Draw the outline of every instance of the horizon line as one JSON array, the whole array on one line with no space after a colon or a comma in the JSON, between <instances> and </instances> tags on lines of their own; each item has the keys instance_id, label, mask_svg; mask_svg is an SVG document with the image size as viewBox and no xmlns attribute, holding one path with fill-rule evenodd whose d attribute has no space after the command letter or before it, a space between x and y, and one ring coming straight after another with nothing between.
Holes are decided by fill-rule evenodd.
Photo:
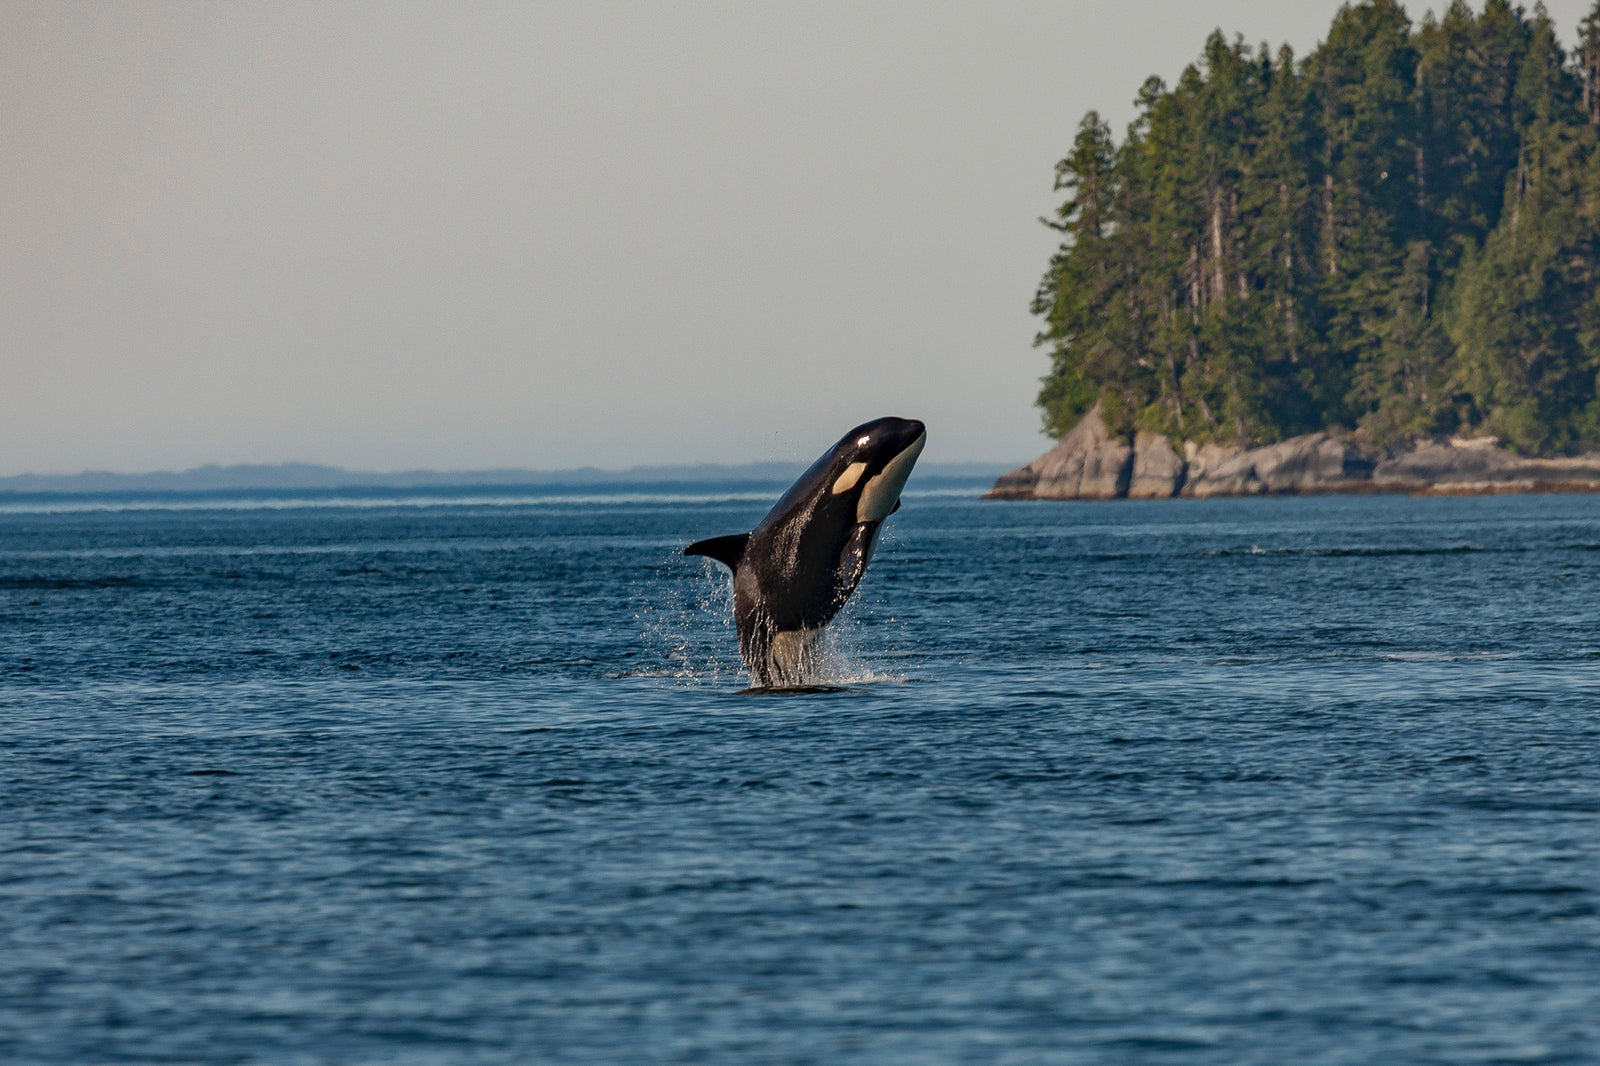
<instances>
[{"instance_id":1,"label":"horizon line","mask_svg":"<svg viewBox=\"0 0 1600 1066\"><path fill-rule=\"evenodd\" d=\"M0 494L67 493L263 491L504 486L583 482L630 483L669 483L675 481L773 481L790 479L809 465L802 461L770 460L736 464L716 463L638 464L623 468L588 466L547 469L500 467L470 469L439 469L417 468L393 471L354 470L329 464L298 461L278 463L208 463L186 469L133 472L88 469L71 474L0 474ZM928 478L991 478L1019 464L994 461L949 461L924 464L918 471Z\"/></svg>"},{"instance_id":2,"label":"horizon line","mask_svg":"<svg viewBox=\"0 0 1600 1066\"><path fill-rule=\"evenodd\" d=\"M308 460L220 462L212 461L181 468L168 467L134 470L88 467L68 473L44 473L29 471L0 475L0 482L24 478L70 478L88 476L132 477L177 476L216 471L315 470L367 476L398 476L414 474L444 475L494 473L517 473L550 474L594 471L611 474L647 471L710 469L737 470L755 468L804 467L810 464L805 460L770 459L738 463L706 461L636 464L629 466L586 464L580 466L544 467L513 465L474 467L409 467L390 469L359 468ZM920 464L922 468L960 466L1003 466L1016 460L982 459L953 459Z\"/></svg>"}]
</instances>

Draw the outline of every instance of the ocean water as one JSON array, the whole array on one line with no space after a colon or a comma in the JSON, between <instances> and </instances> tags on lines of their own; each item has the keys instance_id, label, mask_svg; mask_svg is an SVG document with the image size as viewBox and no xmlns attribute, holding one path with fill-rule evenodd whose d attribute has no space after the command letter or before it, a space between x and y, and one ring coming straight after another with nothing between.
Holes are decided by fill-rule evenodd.
<instances>
[{"instance_id":1,"label":"ocean water","mask_svg":"<svg viewBox=\"0 0 1600 1066\"><path fill-rule=\"evenodd\" d=\"M972 492L918 492L915 480L837 634L818 691L743 693L723 573L675 552L692 539L749 528L777 493L767 492L129 505L11 506L0 511L0 1055L5 1063L1594 1063L1600 1055L1600 497L1346 498L1089 503L981 503Z\"/></svg>"}]
</instances>

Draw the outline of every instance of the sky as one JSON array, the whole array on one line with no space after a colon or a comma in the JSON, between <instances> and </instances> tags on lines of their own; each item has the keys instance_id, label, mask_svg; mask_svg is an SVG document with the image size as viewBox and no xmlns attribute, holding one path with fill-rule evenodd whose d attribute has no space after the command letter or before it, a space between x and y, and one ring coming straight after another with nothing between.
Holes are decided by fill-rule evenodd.
<instances>
[{"instance_id":1,"label":"sky","mask_svg":"<svg viewBox=\"0 0 1600 1066\"><path fill-rule=\"evenodd\" d=\"M989 3L389 2L0 2L0 473L138 472L219 463L323 462L362 470L600 467L812 459L854 424L889 413L929 423L925 461L1023 462L1048 447L1033 400L1048 363L1027 305L1057 241L1037 220L1054 209L1053 172L1085 110L1097 109L1121 130L1146 75L1175 80L1212 29L1309 52L1339 6L1331 0L1144 0ZM1566 44L1589 0L1547 0Z\"/></svg>"}]
</instances>

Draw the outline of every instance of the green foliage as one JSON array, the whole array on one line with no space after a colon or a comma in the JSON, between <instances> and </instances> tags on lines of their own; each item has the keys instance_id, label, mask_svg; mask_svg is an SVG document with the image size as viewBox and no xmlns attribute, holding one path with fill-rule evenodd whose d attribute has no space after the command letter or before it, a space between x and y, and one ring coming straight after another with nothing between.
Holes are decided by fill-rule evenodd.
<instances>
[{"instance_id":1,"label":"green foliage","mask_svg":"<svg viewBox=\"0 0 1600 1066\"><path fill-rule=\"evenodd\" d=\"M1461 0L1416 27L1394 0L1369 0L1339 9L1324 43L1303 60L1215 33L1172 88L1151 77L1138 92L1139 113L1119 145L1097 114L1086 115L1055 179L1068 196L1049 223L1063 235L1032 303L1053 363L1039 396L1046 433L1062 434L1098 401L1114 433L1148 428L1178 439L1257 444L1324 427L1351 428L1378 444L1448 433L1496 434L1523 451L1545 453L1600 446L1600 294L1600 0L1584 24L1574 61L1568 62L1541 5L1530 14L1504 0L1487 0L1480 15Z\"/></svg>"}]
</instances>

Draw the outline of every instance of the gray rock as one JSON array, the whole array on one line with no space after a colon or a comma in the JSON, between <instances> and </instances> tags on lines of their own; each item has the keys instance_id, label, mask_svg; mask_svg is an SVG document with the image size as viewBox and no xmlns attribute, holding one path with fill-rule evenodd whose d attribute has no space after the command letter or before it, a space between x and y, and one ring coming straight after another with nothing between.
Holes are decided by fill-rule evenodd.
<instances>
[{"instance_id":1,"label":"gray rock","mask_svg":"<svg viewBox=\"0 0 1600 1066\"><path fill-rule=\"evenodd\" d=\"M1523 457L1499 447L1491 438L1471 441L1425 442L1409 451L1378 463L1373 475L1373 485L1381 491L1397 491L1426 494L1455 495L1549 491L1600 491L1600 455L1547 459Z\"/></svg>"},{"instance_id":2,"label":"gray rock","mask_svg":"<svg viewBox=\"0 0 1600 1066\"><path fill-rule=\"evenodd\" d=\"M1085 456L1081 481L1076 494L1079 499L1113 499L1127 495L1133 466L1134 450L1128 443L1118 439L1111 439L1101 444Z\"/></svg>"},{"instance_id":3,"label":"gray rock","mask_svg":"<svg viewBox=\"0 0 1600 1066\"><path fill-rule=\"evenodd\" d=\"M1254 449L1185 442L1185 458L1180 458L1164 435L1140 432L1132 444L1110 435L1098 404L1056 446L1027 465L1000 477L986 499L1082 499L1195 497L1346 492L1402 492L1416 494L1463 494L1600 490L1600 454L1551 459L1526 458L1507 451L1491 439L1422 442L1401 454L1376 462L1344 437L1325 432L1306 435Z\"/></svg>"},{"instance_id":4,"label":"gray rock","mask_svg":"<svg viewBox=\"0 0 1600 1066\"><path fill-rule=\"evenodd\" d=\"M990 489L982 498L988 500L1025 499L1034 499L1038 479L1032 463L1001 475Z\"/></svg>"},{"instance_id":5,"label":"gray rock","mask_svg":"<svg viewBox=\"0 0 1600 1066\"><path fill-rule=\"evenodd\" d=\"M1113 498L1126 492L1132 465L1133 449L1125 442L1110 436L1098 403L1052 449L1025 466L1001 476L985 498L994 499L1098 499Z\"/></svg>"},{"instance_id":6,"label":"gray rock","mask_svg":"<svg viewBox=\"0 0 1600 1066\"><path fill-rule=\"evenodd\" d=\"M1196 449L1189 444L1193 456L1182 495L1198 497L1244 495L1263 493L1286 494L1368 491L1373 462L1347 441L1327 433L1308 434L1252 450L1208 444Z\"/></svg>"},{"instance_id":7,"label":"gray rock","mask_svg":"<svg viewBox=\"0 0 1600 1066\"><path fill-rule=\"evenodd\" d=\"M1375 464L1347 442L1326 433L1317 433L1294 438L1253 451L1255 474L1268 493L1306 493L1357 490L1366 487Z\"/></svg>"},{"instance_id":8,"label":"gray rock","mask_svg":"<svg viewBox=\"0 0 1600 1066\"><path fill-rule=\"evenodd\" d=\"M1413 492L1427 490L1443 484L1484 485L1505 480L1517 457L1491 443L1481 446L1459 447L1446 442L1423 442L1412 450L1379 462L1373 474L1374 484L1384 490Z\"/></svg>"},{"instance_id":9,"label":"gray rock","mask_svg":"<svg viewBox=\"0 0 1600 1066\"><path fill-rule=\"evenodd\" d=\"M1209 442L1196 448L1192 442L1186 442L1186 452L1191 453L1186 480L1181 490L1183 496L1196 497L1229 496L1255 494L1264 490L1255 474L1253 453L1238 447L1224 447Z\"/></svg>"},{"instance_id":10,"label":"gray rock","mask_svg":"<svg viewBox=\"0 0 1600 1066\"><path fill-rule=\"evenodd\" d=\"M1177 494L1185 479L1187 464L1176 452L1165 435L1140 431L1135 438L1132 471L1126 492L1127 498L1169 498Z\"/></svg>"}]
</instances>

